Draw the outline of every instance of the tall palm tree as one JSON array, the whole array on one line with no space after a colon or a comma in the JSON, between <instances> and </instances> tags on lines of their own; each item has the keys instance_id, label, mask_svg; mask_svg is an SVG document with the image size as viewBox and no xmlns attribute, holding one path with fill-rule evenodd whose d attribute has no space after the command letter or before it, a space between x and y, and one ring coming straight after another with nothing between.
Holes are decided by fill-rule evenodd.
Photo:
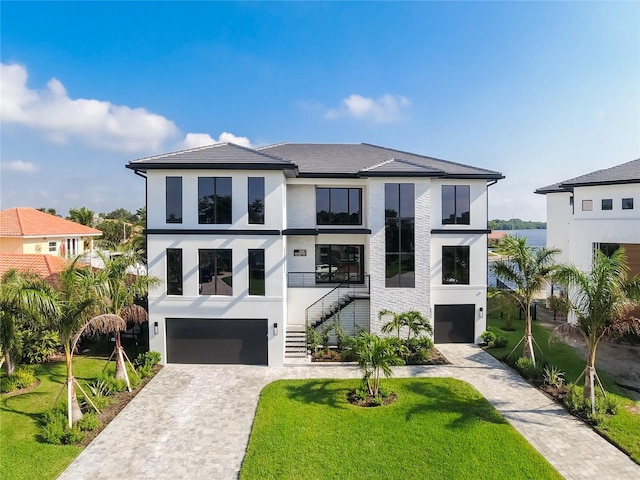
<instances>
[{"instance_id":1,"label":"tall palm tree","mask_svg":"<svg viewBox=\"0 0 640 480\"><path fill-rule=\"evenodd\" d=\"M124 251L122 255L111 257L101 256L104 263L104 269L97 273L100 285L99 290L108 301L106 305L107 313L123 320L125 326L121 330L126 330L126 323L140 324L147 321L147 313L145 309L135 303L136 299L144 297L148 292L148 287L160 284L159 279L140 272L132 273L140 264L140 258L135 251ZM115 348L114 353L116 361L116 378L122 379L126 381L128 389L131 390L130 382L127 373L124 359L126 355L121 342L120 329L115 334Z\"/></svg>"},{"instance_id":2,"label":"tall palm tree","mask_svg":"<svg viewBox=\"0 0 640 480\"><path fill-rule=\"evenodd\" d=\"M57 331L65 353L67 379L66 383L67 391L67 406L69 427L83 416L78 403L75 388L77 383L73 375L73 356L77 343L81 336L94 332L110 333L125 328L125 323L121 318L108 315L94 316L100 304L99 299L96 294L98 282L96 275L90 268L76 268L76 260L60 273L60 287L56 300L57 312L55 316L50 317L50 326Z\"/></svg>"},{"instance_id":3,"label":"tall palm tree","mask_svg":"<svg viewBox=\"0 0 640 480\"><path fill-rule=\"evenodd\" d=\"M68 219L75 222L86 226L93 227L95 213L91 210L84 206L79 208L74 207L69 209L69 214Z\"/></svg>"},{"instance_id":4,"label":"tall palm tree","mask_svg":"<svg viewBox=\"0 0 640 480\"><path fill-rule=\"evenodd\" d=\"M500 242L496 251L505 258L494 263L492 269L496 277L508 283L515 285L515 289L509 292L526 313L525 332L519 344L524 342L523 356L530 359L535 363L535 354L533 346L533 339L530 307L534 297L542 288L557 267L554 257L561 251L557 249L544 247L540 248L534 248L526 244L526 238L507 235Z\"/></svg>"},{"instance_id":5,"label":"tall palm tree","mask_svg":"<svg viewBox=\"0 0 640 480\"><path fill-rule=\"evenodd\" d=\"M556 280L569 288L570 309L576 314L577 323L562 324L556 331L577 334L583 338L587 346L587 364L581 376L585 376L584 398L591 398L592 412L595 408L595 395L594 380L598 379L595 367L597 347L602 338L630 332L640 333L640 320L629 314L640 301L640 277L628 278L628 267L624 248L621 247L608 257L597 249L590 272L585 273L572 264L560 267L554 276Z\"/></svg>"},{"instance_id":6,"label":"tall palm tree","mask_svg":"<svg viewBox=\"0 0 640 480\"><path fill-rule=\"evenodd\" d=\"M4 355L5 363L8 377L14 373L15 367L12 356L16 353L19 342L18 335L20 329L30 319L41 321L44 316L56 314L55 292L52 286L36 275L18 273L14 268L4 274L0 283L0 348Z\"/></svg>"}]
</instances>

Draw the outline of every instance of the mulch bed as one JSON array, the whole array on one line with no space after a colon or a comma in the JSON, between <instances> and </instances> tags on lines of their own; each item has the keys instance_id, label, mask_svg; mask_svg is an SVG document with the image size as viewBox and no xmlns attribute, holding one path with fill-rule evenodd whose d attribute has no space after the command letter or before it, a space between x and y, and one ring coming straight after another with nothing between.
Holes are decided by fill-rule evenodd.
<instances>
[{"instance_id":1,"label":"mulch bed","mask_svg":"<svg viewBox=\"0 0 640 480\"><path fill-rule=\"evenodd\" d=\"M407 365L446 365L451 363L434 347L429 352L429 358L422 360L410 361L405 364ZM316 354L312 355L312 362L324 363L343 362L342 357L340 353L332 350L327 357L325 353L322 357L317 356Z\"/></svg>"},{"instance_id":2,"label":"mulch bed","mask_svg":"<svg viewBox=\"0 0 640 480\"><path fill-rule=\"evenodd\" d=\"M389 393L384 399L382 405L376 402L375 397L370 395L364 399L358 398L355 391L351 391L347 396L347 400L353 405L364 407L373 407L386 406L396 401L397 397L396 393L394 392Z\"/></svg>"}]
</instances>

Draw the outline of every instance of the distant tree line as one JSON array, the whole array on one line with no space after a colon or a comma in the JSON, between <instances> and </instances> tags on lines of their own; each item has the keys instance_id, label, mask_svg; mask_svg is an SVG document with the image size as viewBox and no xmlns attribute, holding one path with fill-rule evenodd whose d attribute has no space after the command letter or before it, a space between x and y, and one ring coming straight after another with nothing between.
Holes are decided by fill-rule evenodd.
<instances>
[{"instance_id":1,"label":"distant tree line","mask_svg":"<svg viewBox=\"0 0 640 480\"><path fill-rule=\"evenodd\" d=\"M490 230L514 230L537 229L547 229L546 222L525 221L518 218L506 220L497 219L491 220L487 223Z\"/></svg>"}]
</instances>

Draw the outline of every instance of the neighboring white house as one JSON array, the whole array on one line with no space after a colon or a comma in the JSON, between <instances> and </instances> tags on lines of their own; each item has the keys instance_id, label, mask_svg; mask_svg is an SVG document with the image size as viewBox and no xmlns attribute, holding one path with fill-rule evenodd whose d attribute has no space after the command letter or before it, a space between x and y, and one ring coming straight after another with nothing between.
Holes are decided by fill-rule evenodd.
<instances>
[{"instance_id":1,"label":"neighboring white house","mask_svg":"<svg viewBox=\"0 0 640 480\"><path fill-rule=\"evenodd\" d=\"M600 170L536 190L537 194L545 194L547 201L547 246L561 249L561 253L557 258L559 262L575 264L580 269L588 271L592 263L594 252L598 248L605 253L614 251L621 246L625 247L631 274L640 274L640 158L611 168Z\"/></svg>"},{"instance_id":2,"label":"neighboring white house","mask_svg":"<svg viewBox=\"0 0 640 480\"><path fill-rule=\"evenodd\" d=\"M395 311L419 310L434 324L435 342L476 342L485 328L487 261L487 187L504 176L497 172L367 144L281 144L255 149L225 143L130 161L127 167L146 178L148 259L149 273L163 279L162 285L149 291L150 349L160 351L164 363L243 363L279 365L304 350L304 330L308 324L321 328L327 322L339 321L354 334L360 327L379 333L381 324L376 314L383 309Z\"/></svg>"}]
</instances>

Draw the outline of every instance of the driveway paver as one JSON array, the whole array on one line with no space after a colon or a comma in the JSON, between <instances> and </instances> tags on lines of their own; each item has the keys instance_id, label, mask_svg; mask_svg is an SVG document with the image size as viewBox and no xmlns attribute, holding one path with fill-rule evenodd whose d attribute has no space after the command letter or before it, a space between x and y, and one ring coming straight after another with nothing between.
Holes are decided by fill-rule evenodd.
<instances>
[{"instance_id":1,"label":"driveway paver","mask_svg":"<svg viewBox=\"0 0 640 480\"><path fill-rule=\"evenodd\" d=\"M360 376L359 370L352 366L316 365L275 368L243 366L188 365L167 365L72 463L60 476L59 480L146 479L236 479L245 453L260 392L265 385L277 379L338 378L356 378ZM396 367L396 377L452 377L467 381L480 391L509 422L567 479L601 478L640 479L640 467L624 454L485 352L473 345L438 345L438 349L453 363L449 366L418 366Z\"/></svg>"}]
</instances>

